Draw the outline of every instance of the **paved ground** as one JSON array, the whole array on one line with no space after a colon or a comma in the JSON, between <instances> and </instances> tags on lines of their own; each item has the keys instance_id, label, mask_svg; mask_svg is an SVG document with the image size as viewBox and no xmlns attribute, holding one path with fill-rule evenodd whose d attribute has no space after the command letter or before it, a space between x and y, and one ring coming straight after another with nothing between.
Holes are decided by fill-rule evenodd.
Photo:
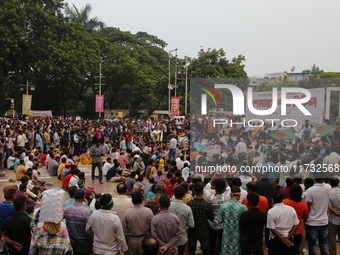
<instances>
[{"instance_id":1,"label":"paved ground","mask_svg":"<svg viewBox=\"0 0 340 255\"><path fill-rule=\"evenodd\" d=\"M100 184L98 179L92 182L91 175L91 165L79 165L79 169L85 173L86 179L86 185L94 188L95 192L110 192L114 197L118 195L116 191L116 187L117 183L108 182L103 179L104 184ZM0 200L3 201L3 195L2 190L6 185L13 184L19 185L20 183L19 181L9 182L9 179L16 180L14 170L5 170L1 172L6 175L4 177L0 177ZM47 186L47 189L61 187L61 181L56 178L58 177L51 177L48 173L43 167L39 169L41 179L42 177L46 182L55 185L53 186ZM202 254L200 249L198 247L196 254ZM340 255L340 248L338 243L337 250ZM264 249L264 254L266 255L268 254L268 250ZM304 250L306 251L305 255L308 255L308 250ZM69 199L68 195L66 195L66 199Z\"/></svg>"}]
</instances>

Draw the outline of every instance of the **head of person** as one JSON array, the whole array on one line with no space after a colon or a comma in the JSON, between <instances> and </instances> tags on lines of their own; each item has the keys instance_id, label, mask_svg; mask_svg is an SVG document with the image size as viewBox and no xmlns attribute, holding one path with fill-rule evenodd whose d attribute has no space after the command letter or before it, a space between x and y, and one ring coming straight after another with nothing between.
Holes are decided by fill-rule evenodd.
<instances>
[{"instance_id":1,"label":"head of person","mask_svg":"<svg viewBox=\"0 0 340 255\"><path fill-rule=\"evenodd\" d=\"M143 196L141 192L133 192L131 195L131 199L133 204L135 205L139 205L143 203Z\"/></svg>"},{"instance_id":2,"label":"head of person","mask_svg":"<svg viewBox=\"0 0 340 255\"><path fill-rule=\"evenodd\" d=\"M74 198L76 202L80 203L84 202L85 198L85 193L86 193L84 189L76 189L73 195L73 199Z\"/></svg>"},{"instance_id":3,"label":"head of person","mask_svg":"<svg viewBox=\"0 0 340 255\"><path fill-rule=\"evenodd\" d=\"M258 187L256 183L257 182L252 182L254 181L250 182L246 184L246 188L248 193L255 192L257 193L258 189Z\"/></svg>"},{"instance_id":4,"label":"head of person","mask_svg":"<svg viewBox=\"0 0 340 255\"><path fill-rule=\"evenodd\" d=\"M193 187L194 192L196 197L204 195L203 194L204 184L200 182L197 182Z\"/></svg>"},{"instance_id":5,"label":"head of person","mask_svg":"<svg viewBox=\"0 0 340 255\"><path fill-rule=\"evenodd\" d=\"M170 199L167 195L163 195L159 198L159 202L161 210L164 209L162 210L167 210L170 206Z\"/></svg>"},{"instance_id":6,"label":"head of person","mask_svg":"<svg viewBox=\"0 0 340 255\"><path fill-rule=\"evenodd\" d=\"M314 182L313 178L307 177L304 181L305 188L306 190L311 187L314 186Z\"/></svg>"},{"instance_id":7,"label":"head of person","mask_svg":"<svg viewBox=\"0 0 340 255\"><path fill-rule=\"evenodd\" d=\"M24 197L18 197L16 198L15 199L13 203L14 207L14 208L16 212L23 212L27 209L27 205L26 198Z\"/></svg>"},{"instance_id":8,"label":"head of person","mask_svg":"<svg viewBox=\"0 0 340 255\"><path fill-rule=\"evenodd\" d=\"M241 187L242 183L240 178L236 177L234 178L232 178L233 185L239 187Z\"/></svg>"},{"instance_id":9,"label":"head of person","mask_svg":"<svg viewBox=\"0 0 340 255\"><path fill-rule=\"evenodd\" d=\"M156 194L163 194L164 196L166 189L166 185L162 182L158 182L157 184L156 182L155 189Z\"/></svg>"},{"instance_id":10,"label":"head of person","mask_svg":"<svg viewBox=\"0 0 340 255\"><path fill-rule=\"evenodd\" d=\"M98 139L95 141L95 144L98 148L101 144L101 141L102 140Z\"/></svg>"},{"instance_id":11,"label":"head of person","mask_svg":"<svg viewBox=\"0 0 340 255\"><path fill-rule=\"evenodd\" d=\"M295 183L294 179L291 177L287 177L285 183L286 181L287 186L290 187Z\"/></svg>"},{"instance_id":12,"label":"head of person","mask_svg":"<svg viewBox=\"0 0 340 255\"><path fill-rule=\"evenodd\" d=\"M216 193L220 194L223 193L226 187L226 183L225 180L221 179L217 179L214 181L214 185L216 192Z\"/></svg>"},{"instance_id":13,"label":"head of person","mask_svg":"<svg viewBox=\"0 0 340 255\"><path fill-rule=\"evenodd\" d=\"M294 184L290 186L290 199L291 199L295 202L301 202L302 198L302 189L300 185L298 184Z\"/></svg>"},{"instance_id":14,"label":"head of person","mask_svg":"<svg viewBox=\"0 0 340 255\"><path fill-rule=\"evenodd\" d=\"M329 183L331 186L332 187L338 187L339 181L339 179L335 177L329 179Z\"/></svg>"},{"instance_id":15,"label":"head of person","mask_svg":"<svg viewBox=\"0 0 340 255\"><path fill-rule=\"evenodd\" d=\"M126 195L127 193L127 185L124 183L119 183L117 186L117 193L120 195Z\"/></svg>"},{"instance_id":16,"label":"head of person","mask_svg":"<svg viewBox=\"0 0 340 255\"><path fill-rule=\"evenodd\" d=\"M100 208L106 210L111 210L113 206L113 202L112 195L108 193L106 193L102 195L99 200L100 204Z\"/></svg>"},{"instance_id":17,"label":"head of person","mask_svg":"<svg viewBox=\"0 0 340 255\"><path fill-rule=\"evenodd\" d=\"M251 207L257 207L259 202L259 196L258 194L254 192L249 192L251 193L248 193L247 197L248 205Z\"/></svg>"},{"instance_id":18,"label":"head of person","mask_svg":"<svg viewBox=\"0 0 340 255\"><path fill-rule=\"evenodd\" d=\"M23 176L20 180L22 184L26 184L27 185L29 180L29 176Z\"/></svg>"},{"instance_id":19,"label":"head of person","mask_svg":"<svg viewBox=\"0 0 340 255\"><path fill-rule=\"evenodd\" d=\"M19 186L19 190L23 192L26 192L27 186L26 184L20 184Z\"/></svg>"},{"instance_id":20,"label":"head of person","mask_svg":"<svg viewBox=\"0 0 340 255\"><path fill-rule=\"evenodd\" d=\"M273 202L276 204L278 203L282 203L283 199L283 195L279 190L278 192L277 190L273 192L272 195Z\"/></svg>"},{"instance_id":21,"label":"head of person","mask_svg":"<svg viewBox=\"0 0 340 255\"><path fill-rule=\"evenodd\" d=\"M231 192L230 194L232 199L237 200L239 200L241 192L241 191L240 187L236 186L234 186L231 188Z\"/></svg>"},{"instance_id":22,"label":"head of person","mask_svg":"<svg viewBox=\"0 0 340 255\"><path fill-rule=\"evenodd\" d=\"M14 201L16 197L16 191L18 190L18 186L16 185L8 185L4 187L3 190L4 197L7 202Z\"/></svg>"},{"instance_id":23,"label":"head of person","mask_svg":"<svg viewBox=\"0 0 340 255\"><path fill-rule=\"evenodd\" d=\"M175 199L179 199L179 200L183 199L184 195L185 197L186 192L185 188L182 186L177 186L174 190L173 192L175 197Z\"/></svg>"},{"instance_id":24,"label":"head of person","mask_svg":"<svg viewBox=\"0 0 340 255\"><path fill-rule=\"evenodd\" d=\"M68 188L69 197L72 198L73 198L74 194L74 193L77 189L77 187L76 186L72 186Z\"/></svg>"},{"instance_id":25,"label":"head of person","mask_svg":"<svg viewBox=\"0 0 340 255\"><path fill-rule=\"evenodd\" d=\"M150 236L145 236L142 241L142 250L144 255L157 255L159 250L159 245L158 241L154 238Z\"/></svg>"}]
</instances>

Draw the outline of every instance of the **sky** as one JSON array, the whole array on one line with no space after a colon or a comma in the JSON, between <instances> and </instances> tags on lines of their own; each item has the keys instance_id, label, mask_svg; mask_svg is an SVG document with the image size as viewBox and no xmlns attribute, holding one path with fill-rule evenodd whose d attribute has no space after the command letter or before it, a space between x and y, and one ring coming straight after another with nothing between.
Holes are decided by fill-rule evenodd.
<instances>
[{"instance_id":1,"label":"sky","mask_svg":"<svg viewBox=\"0 0 340 255\"><path fill-rule=\"evenodd\" d=\"M317 0L178 0L64 0L70 4L75 4L79 10L87 3L92 5L91 17L97 17L108 26L121 28L119 30L134 32L143 31L156 36L169 44L164 50L169 51L177 48L179 57L187 56L196 58L200 49L218 49L223 48L228 59L242 55L246 57L245 69L249 76L263 76L268 73L288 71L295 66L295 72L300 72L311 67L314 63L324 71L335 72L340 72L340 16L337 12L340 8L340 1L336 0L321 1Z\"/></svg>"}]
</instances>

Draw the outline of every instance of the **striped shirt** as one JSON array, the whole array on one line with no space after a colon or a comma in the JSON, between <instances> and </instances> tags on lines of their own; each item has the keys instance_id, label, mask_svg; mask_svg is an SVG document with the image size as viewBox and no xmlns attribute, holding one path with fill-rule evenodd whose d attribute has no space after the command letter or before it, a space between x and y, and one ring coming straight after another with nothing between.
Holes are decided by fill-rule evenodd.
<instances>
[{"instance_id":1,"label":"striped shirt","mask_svg":"<svg viewBox=\"0 0 340 255\"><path fill-rule=\"evenodd\" d=\"M330 198L329 202L329 206L332 206L335 210L340 212L340 189L337 187L333 187L331 190ZM340 216L339 216L328 210L328 218L329 222L335 225L340 225Z\"/></svg>"}]
</instances>

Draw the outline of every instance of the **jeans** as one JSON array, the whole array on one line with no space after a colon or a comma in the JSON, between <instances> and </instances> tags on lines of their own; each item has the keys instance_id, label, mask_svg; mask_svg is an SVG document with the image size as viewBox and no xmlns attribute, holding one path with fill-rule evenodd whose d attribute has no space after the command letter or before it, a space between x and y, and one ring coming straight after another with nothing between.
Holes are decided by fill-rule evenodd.
<instances>
[{"instance_id":1,"label":"jeans","mask_svg":"<svg viewBox=\"0 0 340 255\"><path fill-rule=\"evenodd\" d=\"M169 159L172 160L174 159L176 155L175 156L176 152L176 149L170 149L169 152Z\"/></svg>"},{"instance_id":2,"label":"jeans","mask_svg":"<svg viewBox=\"0 0 340 255\"><path fill-rule=\"evenodd\" d=\"M327 243L328 229L328 225L322 226L314 226L306 225L306 233L308 244L309 255L316 255L316 241L317 237L319 241L320 254L323 255L327 255Z\"/></svg>"},{"instance_id":3,"label":"jeans","mask_svg":"<svg viewBox=\"0 0 340 255\"><path fill-rule=\"evenodd\" d=\"M199 239L195 239L188 237L188 241L189 255L195 255L196 253L197 240L198 241L200 241L201 247L201 249L203 253L203 255L210 255L210 242L209 238L205 240Z\"/></svg>"},{"instance_id":4,"label":"jeans","mask_svg":"<svg viewBox=\"0 0 340 255\"><path fill-rule=\"evenodd\" d=\"M93 181L95 178L95 168L98 167L99 173L99 180L102 181L102 162L98 162L100 163L92 163L92 172L91 176Z\"/></svg>"}]
</instances>

